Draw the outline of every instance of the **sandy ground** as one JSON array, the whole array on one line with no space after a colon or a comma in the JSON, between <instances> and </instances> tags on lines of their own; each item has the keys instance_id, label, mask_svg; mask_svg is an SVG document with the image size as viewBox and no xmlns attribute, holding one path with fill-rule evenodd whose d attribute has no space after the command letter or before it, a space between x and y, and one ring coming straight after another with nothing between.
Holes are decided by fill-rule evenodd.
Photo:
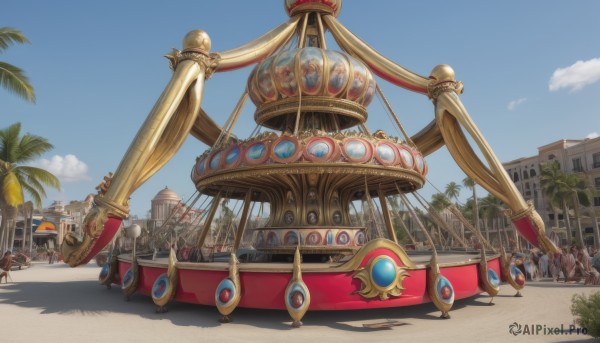
<instances>
[{"instance_id":1,"label":"sandy ground","mask_svg":"<svg viewBox=\"0 0 600 343\"><path fill-rule=\"evenodd\" d=\"M544 328L563 327L567 329L573 322L570 307L572 294L600 291L600 287L558 283L547 280L528 283L521 298L513 297L515 290L504 284L492 307L488 305L490 298L485 294L456 302L451 312L452 318L448 320L438 319L440 314L432 304L402 308L359 311L309 312L304 319L304 327L294 330L290 326L291 321L286 311L236 309L232 315L234 322L220 325L218 311L212 307L178 303L172 303L167 314L157 314L150 298L136 294L126 302L117 286L109 290L97 283L100 268L93 264L72 269L62 263L52 265L39 263L26 270L12 272L13 282L0 285L0 342L77 342L81 343L100 342L160 342L175 340L179 343L188 342L310 342L315 339L320 342L397 342L409 340L413 342L460 342L476 341L497 342L555 342L566 341L599 342L586 335L543 335ZM511 334L508 328L519 324L523 333L525 326L538 325L542 329L537 335ZM387 329L366 329L363 324L384 322L389 320L398 321L403 325Z\"/></svg>"}]
</instances>

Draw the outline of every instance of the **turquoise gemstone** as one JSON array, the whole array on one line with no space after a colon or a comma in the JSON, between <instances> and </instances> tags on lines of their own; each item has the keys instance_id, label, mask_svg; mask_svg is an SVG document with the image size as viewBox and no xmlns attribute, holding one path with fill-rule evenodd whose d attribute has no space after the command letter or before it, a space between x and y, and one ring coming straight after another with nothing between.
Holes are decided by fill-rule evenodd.
<instances>
[{"instance_id":1,"label":"turquoise gemstone","mask_svg":"<svg viewBox=\"0 0 600 343\"><path fill-rule=\"evenodd\" d=\"M168 278L166 274L162 274L155 282L152 289L152 293L155 298L159 298L162 297L167 289L168 283Z\"/></svg>"},{"instance_id":2,"label":"turquoise gemstone","mask_svg":"<svg viewBox=\"0 0 600 343\"><path fill-rule=\"evenodd\" d=\"M217 168L219 165L221 159L222 153L223 152L220 152L213 156L213 157L210 163L210 168L213 170L217 169Z\"/></svg>"},{"instance_id":3,"label":"turquoise gemstone","mask_svg":"<svg viewBox=\"0 0 600 343\"><path fill-rule=\"evenodd\" d=\"M221 281L216 290L215 294L215 298L216 302L223 305L228 303L234 296L236 291L236 288L234 284L231 280L227 278Z\"/></svg>"},{"instance_id":4,"label":"turquoise gemstone","mask_svg":"<svg viewBox=\"0 0 600 343\"><path fill-rule=\"evenodd\" d=\"M282 140L275 146L274 151L275 156L282 159L286 159L292 156L296 151L296 147L294 143L292 141L288 140Z\"/></svg>"},{"instance_id":5,"label":"turquoise gemstone","mask_svg":"<svg viewBox=\"0 0 600 343\"><path fill-rule=\"evenodd\" d=\"M231 150L226 157L225 161L227 165L230 165L234 163L238 159L240 152L240 148L236 146L236 147Z\"/></svg>"},{"instance_id":6,"label":"turquoise gemstone","mask_svg":"<svg viewBox=\"0 0 600 343\"><path fill-rule=\"evenodd\" d=\"M251 160L259 160L264 154L266 150L264 144L260 143L258 144L253 145L247 150L246 155L246 157Z\"/></svg>"},{"instance_id":7,"label":"turquoise gemstone","mask_svg":"<svg viewBox=\"0 0 600 343\"><path fill-rule=\"evenodd\" d=\"M396 277L396 268L395 264L391 261L387 259L381 259L375 263L372 269L372 278L376 285L380 287L386 287L391 285L395 281Z\"/></svg>"},{"instance_id":8,"label":"turquoise gemstone","mask_svg":"<svg viewBox=\"0 0 600 343\"><path fill-rule=\"evenodd\" d=\"M495 271L492 269L488 269L488 279L492 286L497 287L499 286L500 282L499 278Z\"/></svg>"},{"instance_id":9,"label":"turquoise gemstone","mask_svg":"<svg viewBox=\"0 0 600 343\"><path fill-rule=\"evenodd\" d=\"M311 145L308 151L310 154L318 158L321 158L326 157L329 152L330 148L328 144L324 142L318 142L318 143Z\"/></svg>"},{"instance_id":10,"label":"turquoise gemstone","mask_svg":"<svg viewBox=\"0 0 600 343\"><path fill-rule=\"evenodd\" d=\"M125 274L123 278L122 285L123 288L126 288L130 286L133 281L133 270L130 268Z\"/></svg>"},{"instance_id":11,"label":"turquoise gemstone","mask_svg":"<svg viewBox=\"0 0 600 343\"><path fill-rule=\"evenodd\" d=\"M205 160L202 160L198 165L197 171L199 175L203 175L201 174L204 173L206 162Z\"/></svg>"},{"instance_id":12,"label":"turquoise gemstone","mask_svg":"<svg viewBox=\"0 0 600 343\"><path fill-rule=\"evenodd\" d=\"M105 279L108 275L110 266L109 265L108 263L105 263L102 268L101 270L100 277L101 279Z\"/></svg>"}]
</instances>

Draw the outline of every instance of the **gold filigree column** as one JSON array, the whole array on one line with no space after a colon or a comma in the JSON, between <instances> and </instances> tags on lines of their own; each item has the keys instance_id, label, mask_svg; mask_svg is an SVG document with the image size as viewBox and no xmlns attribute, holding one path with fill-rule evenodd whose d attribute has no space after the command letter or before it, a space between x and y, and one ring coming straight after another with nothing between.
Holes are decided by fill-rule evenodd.
<instances>
[{"instance_id":1,"label":"gold filigree column","mask_svg":"<svg viewBox=\"0 0 600 343\"><path fill-rule=\"evenodd\" d=\"M122 160L113 177L112 182L104 197L104 201L126 208L128 199L132 192L166 163L176 153L189 133L199 112L206 74L209 64L209 52L211 44L209 36L204 31L196 30L187 34L183 41L184 51L173 50L171 54L167 55L174 70L174 75L148 116Z\"/></svg>"},{"instance_id":2,"label":"gold filigree column","mask_svg":"<svg viewBox=\"0 0 600 343\"><path fill-rule=\"evenodd\" d=\"M128 200L133 191L169 161L179 149L190 132L200 111L205 79L211 74L214 67L209 54L211 42L207 33L201 30L188 32L183 41L183 51L174 50L168 57L174 74L132 142L115 173L106 178L94 200L95 205L84 220L85 236L80 238L71 233L67 234L62 245L61 250L65 262L72 266L76 266L86 262L110 241L121 221L129 214Z\"/></svg>"},{"instance_id":3,"label":"gold filigree column","mask_svg":"<svg viewBox=\"0 0 600 343\"><path fill-rule=\"evenodd\" d=\"M557 252L557 248L546 236L543 222L531 204L526 202L521 195L489 145L467 112L458 95L462 93L463 87L462 83L454 80L454 72L449 65L439 65L432 70L428 90L428 95L434 102L437 126L449 151L461 169L470 177L509 207L509 215L520 233L531 243L547 251ZM487 162L489 167L480 160L467 140L462 128L466 130L477 146Z\"/></svg>"}]
</instances>

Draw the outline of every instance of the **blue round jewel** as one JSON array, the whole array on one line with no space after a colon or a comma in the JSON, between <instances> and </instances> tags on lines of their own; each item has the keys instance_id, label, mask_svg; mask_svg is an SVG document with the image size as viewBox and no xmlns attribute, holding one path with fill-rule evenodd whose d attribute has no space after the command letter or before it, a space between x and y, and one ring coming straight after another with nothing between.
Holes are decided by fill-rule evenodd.
<instances>
[{"instance_id":1,"label":"blue round jewel","mask_svg":"<svg viewBox=\"0 0 600 343\"><path fill-rule=\"evenodd\" d=\"M230 150L225 159L225 163L228 165L230 165L237 161L238 158L240 154L240 148L241 147L237 146Z\"/></svg>"},{"instance_id":2,"label":"blue round jewel","mask_svg":"<svg viewBox=\"0 0 600 343\"><path fill-rule=\"evenodd\" d=\"M441 297L442 301L449 302L453 300L454 291L452 286L448 279L441 275L439 275L437 279L436 285L436 289L439 296Z\"/></svg>"},{"instance_id":3,"label":"blue round jewel","mask_svg":"<svg viewBox=\"0 0 600 343\"><path fill-rule=\"evenodd\" d=\"M315 157L320 158L326 157L330 150L330 148L328 144L324 142L319 142L314 144L313 144L309 147L308 152Z\"/></svg>"},{"instance_id":4,"label":"blue round jewel","mask_svg":"<svg viewBox=\"0 0 600 343\"><path fill-rule=\"evenodd\" d=\"M246 152L246 157L250 160L259 160L264 155L266 151L266 146L262 143L252 145Z\"/></svg>"},{"instance_id":5,"label":"blue round jewel","mask_svg":"<svg viewBox=\"0 0 600 343\"><path fill-rule=\"evenodd\" d=\"M128 287L132 284L133 280L133 271L130 267L130 269L128 269L123 278L122 285L123 288L127 288Z\"/></svg>"},{"instance_id":6,"label":"blue round jewel","mask_svg":"<svg viewBox=\"0 0 600 343\"><path fill-rule=\"evenodd\" d=\"M168 279L167 274L163 273L156 280L152 288L152 296L155 298L159 298L163 296L167 290L168 286Z\"/></svg>"},{"instance_id":7,"label":"blue round jewel","mask_svg":"<svg viewBox=\"0 0 600 343\"><path fill-rule=\"evenodd\" d=\"M395 155L393 150L389 145L385 144L382 144L377 147L377 151L380 158L386 161L392 161L395 159Z\"/></svg>"},{"instance_id":8,"label":"blue round jewel","mask_svg":"<svg viewBox=\"0 0 600 343\"><path fill-rule=\"evenodd\" d=\"M395 263L390 260L386 259L381 259L374 264L371 273L372 278L376 285L380 287L386 287L391 285L395 281L396 277L396 268Z\"/></svg>"},{"instance_id":9,"label":"blue round jewel","mask_svg":"<svg viewBox=\"0 0 600 343\"><path fill-rule=\"evenodd\" d=\"M274 155L281 159L286 159L291 157L296 151L296 145L291 141L286 139L279 142L274 148Z\"/></svg>"},{"instance_id":10,"label":"blue round jewel","mask_svg":"<svg viewBox=\"0 0 600 343\"><path fill-rule=\"evenodd\" d=\"M363 142L356 140L352 140L354 141L349 141L345 146L346 153L350 158L355 159L359 159L363 158L366 154L367 150L365 145Z\"/></svg>"},{"instance_id":11,"label":"blue round jewel","mask_svg":"<svg viewBox=\"0 0 600 343\"><path fill-rule=\"evenodd\" d=\"M100 279L104 279L108 276L110 267L109 263L105 263L102 268L99 277Z\"/></svg>"},{"instance_id":12,"label":"blue round jewel","mask_svg":"<svg viewBox=\"0 0 600 343\"><path fill-rule=\"evenodd\" d=\"M302 285L298 283L295 283L287 290L286 295L286 303L296 310L302 308L304 304L305 306L305 300L307 297L307 291ZM301 306L294 306L293 301L293 297L296 292L297 292L301 294L304 301L299 305Z\"/></svg>"},{"instance_id":13,"label":"blue round jewel","mask_svg":"<svg viewBox=\"0 0 600 343\"><path fill-rule=\"evenodd\" d=\"M220 152L216 154L212 157L210 164L210 168L214 170L218 167L221 160L222 152Z\"/></svg>"},{"instance_id":14,"label":"blue round jewel","mask_svg":"<svg viewBox=\"0 0 600 343\"><path fill-rule=\"evenodd\" d=\"M202 160L198 165L197 170L198 174L200 175L204 173L206 162L206 160Z\"/></svg>"},{"instance_id":15,"label":"blue round jewel","mask_svg":"<svg viewBox=\"0 0 600 343\"><path fill-rule=\"evenodd\" d=\"M332 245L333 243L333 234L331 230L328 230L326 234L326 237L327 245Z\"/></svg>"},{"instance_id":16,"label":"blue round jewel","mask_svg":"<svg viewBox=\"0 0 600 343\"><path fill-rule=\"evenodd\" d=\"M498 276L496 272L492 269L488 269L487 273L488 275L488 279L490 283L493 287L498 287L500 283L499 277Z\"/></svg>"},{"instance_id":17,"label":"blue round jewel","mask_svg":"<svg viewBox=\"0 0 600 343\"><path fill-rule=\"evenodd\" d=\"M235 285L231 279L227 278L223 280L222 280L220 284L218 286L215 293L215 299L217 303L224 305L231 302L234 297L236 288ZM219 296L221 292L224 289L228 289L231 293L230 300L225 303L224 304L221 300L220 302Z\"/></svg>"}]
</instances>

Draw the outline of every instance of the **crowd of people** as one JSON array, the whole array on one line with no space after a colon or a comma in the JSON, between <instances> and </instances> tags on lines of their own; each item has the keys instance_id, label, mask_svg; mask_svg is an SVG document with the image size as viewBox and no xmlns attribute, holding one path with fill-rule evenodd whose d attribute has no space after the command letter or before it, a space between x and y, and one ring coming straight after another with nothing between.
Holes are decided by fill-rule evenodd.
<instances>
[{"instance_id":1,"label":"crowd of people","mask_svg":"<svg viewBox=\"0 0 600 343\"><path fill-rule=\"evenodd\" d=\"M575 283L582 282L586 285L600 285L600 253L597 248L587 247L580 247L573 245L569 248L563 248L561 253L543 253L536 249L530 251L529 255L521 254L517 254L513 255L516 264L521 265L527 278L533 280L537 280L541 278L551 278L556 282L561 281Z\"/></svg>"}]
</instances>

